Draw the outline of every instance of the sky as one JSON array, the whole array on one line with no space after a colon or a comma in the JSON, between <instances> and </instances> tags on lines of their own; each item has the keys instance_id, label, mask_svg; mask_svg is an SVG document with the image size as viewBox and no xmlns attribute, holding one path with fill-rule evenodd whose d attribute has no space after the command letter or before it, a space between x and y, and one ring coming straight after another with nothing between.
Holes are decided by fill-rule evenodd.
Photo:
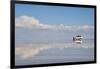
<instances>
[{"instance_id":1,"label":"sky","mask_svg":"<svg viewBox=\"0 0 100 69\"><path fill-rule=\"evenodd\" d=\"M77 35L81 35L86 38L94 38L94 8L86 8L72 7L68 7L52 6L35 5L21 4L16 4L15 7L15 19L16 35L16 40L27 41L31 41L36 42L47 41L49 42L54 41L52 42L59 41L65 41L67 39L71 39L72 37Z\"/></svg>"},{"instance_id":2,"label":"sky","mask_svg":"<svg viewBox=\"0 0 100 69\"><path fill-rule=\"evenodd\" d=\"M75 24L76 25L82 25L87 24L92 25L94 22L94 8L83 8L75 7L77 8L73 7L64 7L54 6L56 7L52 6L48 6L38 5L34 5L20 4L16 4L16 9L15 7L16 13L16 17L25 15L30 16L32 16L40 20L41 23L54 24L54 23L57 24L61 24L61 23L65 24L69 25L67 24L71 25Z\"/></svg>"}]
</instances>

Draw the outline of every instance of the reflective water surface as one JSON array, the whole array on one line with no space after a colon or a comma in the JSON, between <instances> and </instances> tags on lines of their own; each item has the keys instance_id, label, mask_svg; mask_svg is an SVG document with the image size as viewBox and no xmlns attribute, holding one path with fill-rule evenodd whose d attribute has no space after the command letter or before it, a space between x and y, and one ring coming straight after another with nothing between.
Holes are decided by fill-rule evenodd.
<instances>
[{"instance_id":1,"label":"reflective water surface","mask_svg":"<svg viewBox=\"0 0 100 69\"><path fill-rule=\"evenodd\" d=\"M22 43L16 44L15 49L15 64L18 65L25 65L40 64L55 63L70 62L86 61L93 61L94 59L94 42L91 38L91 40L85 40L81 43L83 44L78 44L71 41L65 42L60 42L56 43L58 42L52 43Z\"/></svg>"}]
</instances>

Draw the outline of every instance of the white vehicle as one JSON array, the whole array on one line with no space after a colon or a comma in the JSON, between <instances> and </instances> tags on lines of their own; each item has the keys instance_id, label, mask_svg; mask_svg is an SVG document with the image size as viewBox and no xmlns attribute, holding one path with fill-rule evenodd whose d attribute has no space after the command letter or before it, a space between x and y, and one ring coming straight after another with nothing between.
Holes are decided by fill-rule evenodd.
<instances>
[{"instance_id":1,"label":"white vehicle","mask_svg":"<svg viewBox=\"0 0 100 69\"><path fill-rule=\"evenodd\" d=\"M75 37L73 37L73 41L76 43L82 44L80 43L82 43L82 39L83 37L79 35Z\"/></svg>"}]
</instances>

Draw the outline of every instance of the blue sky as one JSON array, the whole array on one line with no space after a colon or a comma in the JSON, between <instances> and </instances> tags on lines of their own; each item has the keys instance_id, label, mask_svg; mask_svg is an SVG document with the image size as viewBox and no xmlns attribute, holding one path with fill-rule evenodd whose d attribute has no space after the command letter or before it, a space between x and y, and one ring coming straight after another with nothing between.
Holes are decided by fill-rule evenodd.
<instances>
[{"instance_id":1,"label":"blue sky","mask_svg":"<svg viewBox=\"0 0 100 69\"><path fill-rule=\"evenodd\" d=\"M16 40L20 42L20 40L23 41L37 42L46 41L50 42L53 41L53 42L60 41L60 42L62 41L66 41L68 39L73 39L71 38L77 35L81 35L86 39L93 39L94 37L94 9L92 8L86 8L72 7L68 7L52 6L35 5L20 4L16 4L15 7L15 18L16 34Z\"/></svg>"},{"instance_id":2,"label":"blue sky","mask_svg":"<svg viewBox=\"0 0 100 69\"><path fill-rule=\"evenodd\" d=\"M35 5L20 4L16 4L16 8L15 9L16 13L15 15L16 17L25 15L28 16L32 16L36 18L37 20L38 18L41 23L52 24L59 24L63 23L64 25L68 24L66 25L85 25L83 24L93 25L94 23L94 8L86 8L72 7L66 7L52 6Z\"/></svg>"}]
</instances>

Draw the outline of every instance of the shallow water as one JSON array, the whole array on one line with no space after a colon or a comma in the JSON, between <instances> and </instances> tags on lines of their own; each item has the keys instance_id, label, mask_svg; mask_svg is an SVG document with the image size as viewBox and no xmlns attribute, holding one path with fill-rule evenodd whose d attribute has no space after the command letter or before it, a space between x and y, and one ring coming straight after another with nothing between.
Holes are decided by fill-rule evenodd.
<instances>
[{"instance_id":1,"label":"shallow water","mask_svg":"<svg viewBox=\"0 0 100 69\"><path fill-rule=\"evenodd\" d=\"M18 65L27 65L38 64L57 63L69 62L73 62L88 61L93 61L94 59L94 41L92 38L91 40L89 39L87 40L83 40L82 44L78 44L71 41L70 40L66 42L49 42L33 43L35 42L31 43L16 43L15 48L15 64Z\"/></svg>"}]
</instances>

